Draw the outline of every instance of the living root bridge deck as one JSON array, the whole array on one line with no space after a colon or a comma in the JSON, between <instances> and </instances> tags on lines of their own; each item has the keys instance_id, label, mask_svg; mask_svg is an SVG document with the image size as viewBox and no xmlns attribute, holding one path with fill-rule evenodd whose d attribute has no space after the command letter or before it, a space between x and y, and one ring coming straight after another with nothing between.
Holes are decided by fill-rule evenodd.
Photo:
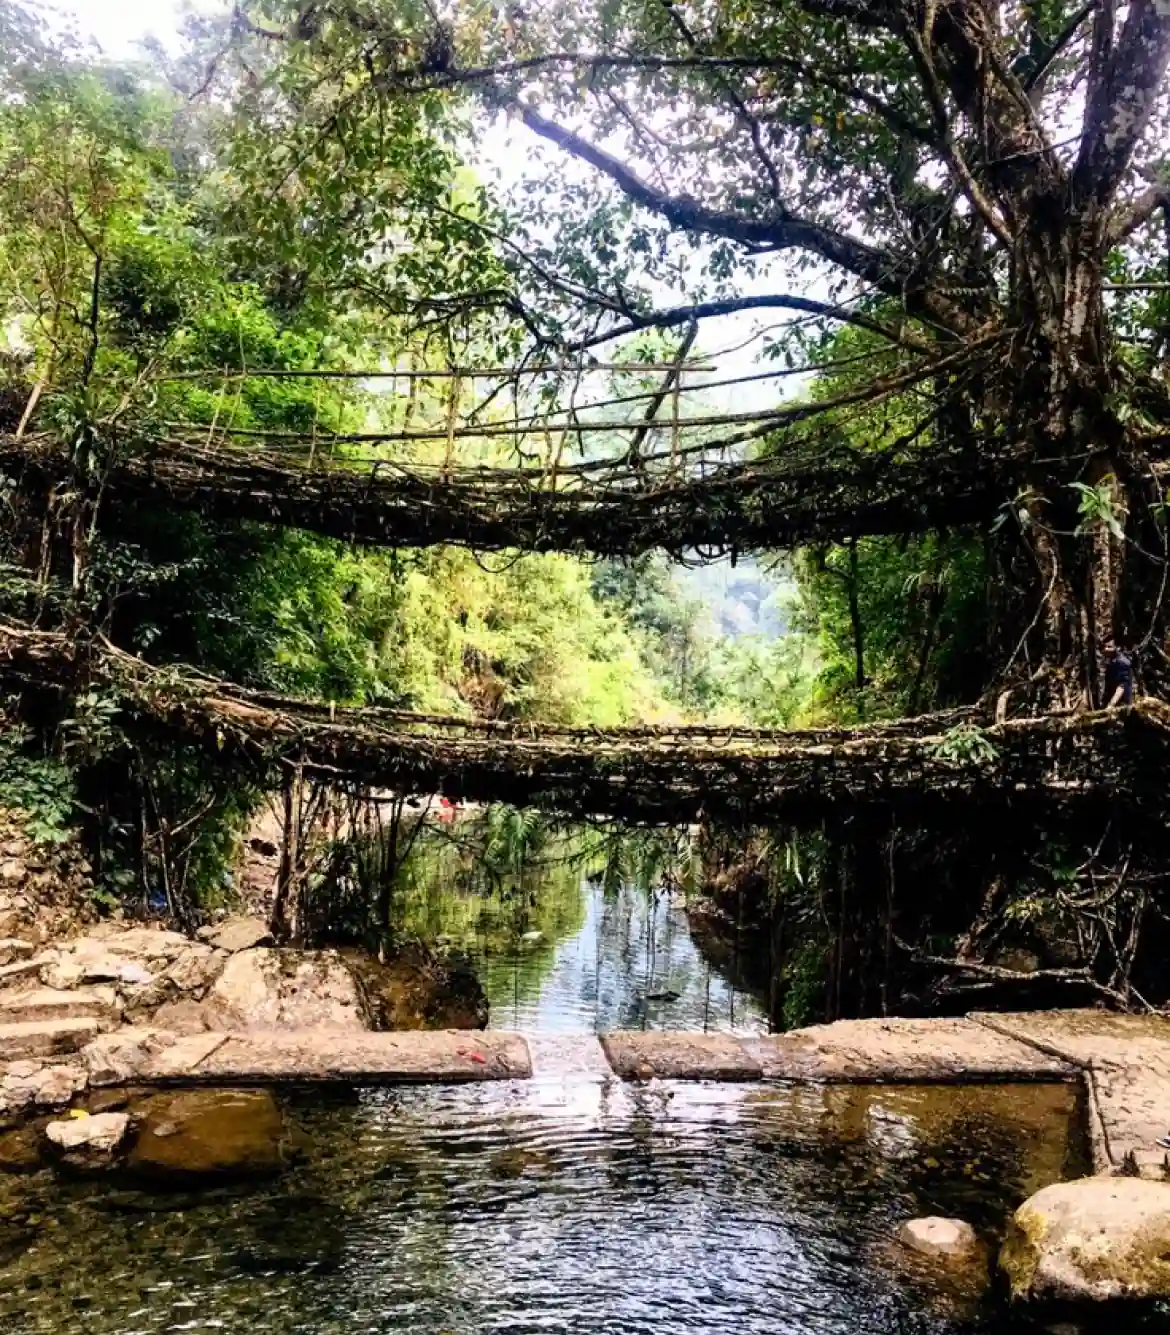
<instances>
[{"instance_id":1,"label":"living root bridge deck","mask_svg":"<svg viewBox=\"0 0 1170 1335\"><path fill-rule=\"evenodd\" d=\"M500 801L550 810L607 815L647 824L685 824L704 817L742 823L815 824L834 812L858 809L969 820L971 801L1002 807L1111 805L1121 799L1132 809L1164 814L1166 793L1148 777L1170 766L1170 707L1150 699L1128 709L1019 719L984 728L978 754L965 757L946 748L955 724L974 720L969 710L847 730L674 729L583 730L498 726L376 708L347 709L243 689L189 672L160 671L99 641L80 643L63 635L0 624L0 677L37 689L75 690L84 682L117 692L128 718L207 749L225 763L247 764L258 777L294 767L328 781L474 801Z\"/></svg>"},{"instance_id":2,"label":"living root bridge deck","mask_svg":"<svg viewBox=\"0 0 1170 1335\"><path fill-rule=\"evenodd\" d=\"M622 1032L551 1039L501 1032L340 1033L328 1031L209 1033L183 1037L126 1029L102 1036L81 1052L93 1085L141 1084L202 1085L341 1083L352 1085L479 1082L543 1078L747 1082L952 1084L1081 1081L1086 1088L1093 1155L1097 1172L1129 1171L1160 1179L1167 1174L1167 1155L1154 1143L1170 1121L1170 1019L1157 1016L1120 1016L1094 1010L969 1016L965 1018L844 1021L762 1038L723 1034Z\"/></svg>"},{"instance_id":3,"label":"living root bridge deck","mask_svg":"<svg viewBox=\"0 0 1170 1335\"><path fill-rule=\"evenodd\" d=\"M143 499L212 516L299 528L350 542L403 548L455 543L481 550L521 549L629 556L659 548L678 553L697 548L726 552L789 547L879 533L903 533L987 521L1018 488L1018 461L937 449L892 453L816 446L757 461L703 466L686 475L636 472L613 463L550 470L451 468L441 472L402 462L319 457L316 466L306 464L303 450L263 448L255 441L210 444L202 426L191 437L159 441L145 450L112 454L102 480L106 499ZM50 486L70 476L68 456L48 437L0 437L0 470Z\"/></svg>"}]
</instances>

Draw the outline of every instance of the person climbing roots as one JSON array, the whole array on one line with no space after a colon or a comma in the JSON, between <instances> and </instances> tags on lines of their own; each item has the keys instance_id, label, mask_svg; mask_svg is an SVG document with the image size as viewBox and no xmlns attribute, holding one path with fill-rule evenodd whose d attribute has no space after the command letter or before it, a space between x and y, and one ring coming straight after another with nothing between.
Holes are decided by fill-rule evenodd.
<instances>
[{"instance_id":1,"label":"person climbing roots","mask_svg":"<svg viewBox=\"0 0 1170 1335\"><path fill-rule=\"evenodd\" d=\"M1105 645L1105 655L1106 659L1104 696L1107 709L1131 705L1133 701L1133 666L1131 656L1110 638Z\"/></svg>"}]
</instances>

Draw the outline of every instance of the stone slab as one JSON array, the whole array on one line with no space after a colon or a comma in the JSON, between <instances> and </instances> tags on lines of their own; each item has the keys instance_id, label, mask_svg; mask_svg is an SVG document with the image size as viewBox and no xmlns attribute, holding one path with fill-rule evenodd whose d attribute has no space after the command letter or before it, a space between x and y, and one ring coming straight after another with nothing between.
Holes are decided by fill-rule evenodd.
<instances>
[{"instance_id":1,"label":"stone slab","mask_svg":"<svg viewBox=\"0 0 1170 1335\"><path fill-rule=\"evenodd\" d=\"M1170 1019L1159 1016L1123 1015L1091 1010L979 1015L977 1020L990 1031L1001 1033L1072 1063L1085 1073L1089 1099L1090 1131L1095 1169L1099 1172L1117 1171L1131 1159L1143 1177L1164 1178L1170 1168L1166 1151L1156 1145L1157 1138L1170 1132Z\"/></svg>"},{"instance_id":2,"label":"stone slab","mask_svg":"<svg viewBox=\"0 0 1170 1335\"><path fill-rule=\"evenodd\" d=\"M99 1021L91 1017L83 1017L7 1024L0 1024L0 1061L8 1062L30 1057L40 1057L77 1051L96 1036L100 1028Z\"/></svg>"},{"instance_id":3,"label":"stone slab","mask_svg":"<svg viewBox=\"0 0 1170 1335\"><path fill-rule=\"evenodd\" d=\"M760 1061L749 1052L743 1043L732 1035L674 1032L618 1031L601 1036L601 1044L612 1070L624 1080L672 1079L735 1082L760 1080L764 1072Z\"/></svg>"},{"instance_id":4,"label":"stone slab","mask_svg":"<svg viewBox=\"0 0 1170 1335\"><path fill-rule=\"evenodd\" d=\"M44 962L43 957L19 960L0 967L0 988L10 988L29 984L35 981Z\"/></svg>"},{"instance_id":5,"label":"stone slab","mask_svg":"<svg viewBox=\"0 0 1170 1335\"><path fill-rule=\"evenodd\" d=\"M141 1073L146 1082L188 1084L335 1082L373 1084L488 1081L530 1078L532 1069L528 1045L520 1035L503 1032L453 1031L413 1032L253 1031L244 1033L194 1035L181 1038L154 1056Z\"/></svg>"},{"instance_id":6,"label":"stone slab","mask_svg":"<svg viewBox=\"0 0 1170 1335\"><path fill-rule=\"evenodd\" d=\"M200 937L214 948L233 953L271 944L272 938L268 924L259 918L247 916L235 916L225 920L211 929L200 933Z\"/></svg>"},{"instance_id":7,"label":"stone slab","mask_svg":"<svg viewBox=\"0 0 1170 1335\"><path fill-rule=\"evenodd\" d=\"M591 1033L534 1033L526 1038L531 1054L534 1078L556 1080L581 1080L604 1081L613 1079L613 1072L598 1037Z\"/></svg>"},{"instance_id":8,"label":"stone slab","mask_svg":"<svg viewBox=\"0 0 1170 1335\"><path fill-rule=\"evenodd\" d=\"M745 1045L761 1064L765 1078L799 1081L850 1083L953 1083L987 1081L1056 1081L1077 1079L1076 1066L1002 1033L995 1032L972 1020L939 1018L840 1020L783 1034L745 1040Z\"/></svg>"},{"instance_id":9,"label":"stone slab","mask_svg":"<svg viewBox=\"0 0 1170 1335\"><path fill-rule=\"evenodd\" d=\"M64 990L45 988L0 993L0 1023L18 1023L65 1018L92 1018L115 1023L121 1014L116 992L112 988L96 987Z\"/></svg>"}]
</instances>

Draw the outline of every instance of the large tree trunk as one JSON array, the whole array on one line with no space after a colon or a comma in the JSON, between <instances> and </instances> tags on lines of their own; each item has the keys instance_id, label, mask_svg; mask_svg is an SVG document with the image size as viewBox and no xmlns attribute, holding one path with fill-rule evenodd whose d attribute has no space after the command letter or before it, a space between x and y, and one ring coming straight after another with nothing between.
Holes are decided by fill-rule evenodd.
<instances>
[{"instance_id":1,"label":"large tree trunk","mask_svg":"<svg viewBox=\"0 0 1170 1335\"><path fill-rule=\"evenodd\" d=\"M1009 675L1026 665L1035 703L1051 707L1089 707L1101 705L1105 643L1129 637L1124 615L1125 543L1121 533L1130 512L1124 430L1109 406L1112 377L1102 293L1104 235L1102 218L1094 208L1070 222L1060 199L1035 198L1029 225L1021 230L1014 258L1018 326L1028 332L1013 362L1005 397L1019 405L1013 427L1031 455L1023 537L1031 558L1031 590Z\"/></svg>"}]
</instances>

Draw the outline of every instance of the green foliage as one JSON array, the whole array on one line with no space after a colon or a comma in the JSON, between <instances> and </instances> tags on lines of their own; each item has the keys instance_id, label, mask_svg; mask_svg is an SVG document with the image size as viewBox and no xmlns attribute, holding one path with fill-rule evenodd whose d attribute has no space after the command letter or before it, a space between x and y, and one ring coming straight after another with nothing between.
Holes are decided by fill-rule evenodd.
<instances>
[{"instance_id":1,"label":"green foliage","mask_svg":"<svg viewBox=\"0 0 1170 1335\"><path fill-rule=\"evenodd\" d=\"M606 894L612 896L623 886L632 886L644 893L658 892L663 886L689 893L697 888L697 869L689 832L674 830L632 830L600 832L583 842L583 861L592 879L600 882Z\"/></svg>"},{"instance_id":2,"label":"green foliage","mask_svg":"<svg viewBox=\"0 0 1170 1335\"><path fill-rule=\"evenodd\" d=\"M482 833L483 847L477 860L487 876L499 880L522 875L525 867L547 846L551 833L547 819L539 812L503 805L490 806L483 819Z\"/></svg>"},{"instance_id":3,"label":"green foliage","mask_svg":"<svg viewBox=\"0 0 1170 1335\"><path fill-rule=\"evenodd\" d=\"M781 1029L788 1030L808 1025L821 1017L826 970L826 956L824 944L809 941L797 945L786 957L780 968L780 975L783 986L783 999L781 1005Z\"/></svg>"},{"instance_id":4,"label":"green foliage","mask_svg":"<svg viewBox=\"0 0 1170 1335\"><path fill-rule=\"evenodd\" d=\"M935 758L957 765L984 765L994 763L998 758L998 750L983 729L973 724L960 724L951 729L932 746L931 753Z\"/></svg>"},{"instance_id":5,"label":"green foliage","mask_svg":"<svg viewBox=\"0 0 1170 1335\"><path fill-rule=\"evenodd\" d=\"M1083 534L1098 528L1106 528L1116 539L1125 540L1125 529L1117 510L1116 481L1113 477L1107 477L1095 485L1077 481L1070 484L1078 494L1078 533Z\"/></svg>"},{"instance_id":6,"label":"green foliage","mask_svg":"<svg viewBox=\"0 0 1170 1335\"><path fill-rule=\"evenodd\" d=\"M42 845L57 845L65 842L76 833L77 804L74 771L70 766L51 756L37 754L33 735L28 728L8 725L0 734L0 805L26 814L25 831L34 843Z\"/></svg>"},{"instance_id":7,"label":"green foliage","mask_svg":"<svg viewBox=\"0 0 1170 1335\"><path fill-rule=\"evenodd\" d=\"M983 545L965 535L930 535L908 540L869 538L858 542L854 568L845 549L801 555L796 564L799 595L795 624L816 639L820 662L811 703L814 711L845 719L895 716L967 701L979 692L985 667L986 617L986 582ZM854 597L860 625L865 684L859 692L856 683L857 646L851 601Z\"/></svg>"},{"instance_id":8,"label":"green foliage","mask_svg":"<svg viewBox=\"0 0 1170 1335\"><path fill-rule=\"evenodd\" d=\"M723 640L717 646L715 660L722 706L755 727L789 727L794 725L807 707L815 679L814 649L810 637L795 631L775 638L747 636Z\"/></svg>"}]
</instances>

